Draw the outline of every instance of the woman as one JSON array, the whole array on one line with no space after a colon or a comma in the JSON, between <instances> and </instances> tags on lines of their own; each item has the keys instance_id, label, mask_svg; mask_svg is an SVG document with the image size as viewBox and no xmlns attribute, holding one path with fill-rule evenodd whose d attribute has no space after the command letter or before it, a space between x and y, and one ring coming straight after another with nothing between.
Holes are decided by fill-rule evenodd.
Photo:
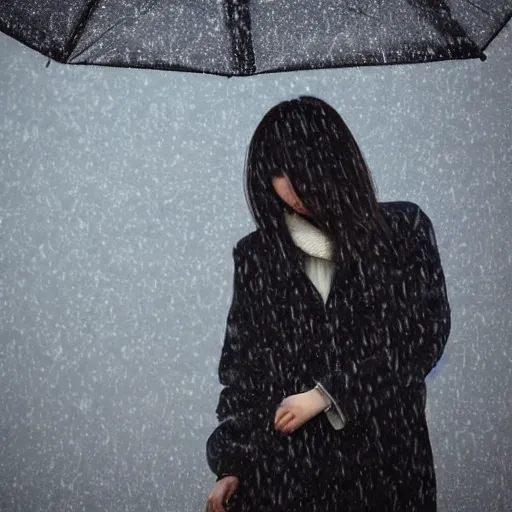
<instances>
[{"instance_id":1,"label":"woman","mask_svg":"<svg viewBox=\"0 0 512 512\"><path fill-rule=\"evenodd\" d=\"M208 467L217 475L217 484L208 498L206 511L266 512L281 511L428 512L436 510L436 481L425 414L426 396L425 377L441 358L450 330L451 317L443 272L431 221L418 205L405 201L378 203L369 169L348 127L332 107L314 97L303 97L278 104L263 117L250 142L244 188L257 229L239 240L234 249L234 289L219 366L219 381L223 385L216 411L220 423L206 442Z\"/></svg>"}]
</instances>

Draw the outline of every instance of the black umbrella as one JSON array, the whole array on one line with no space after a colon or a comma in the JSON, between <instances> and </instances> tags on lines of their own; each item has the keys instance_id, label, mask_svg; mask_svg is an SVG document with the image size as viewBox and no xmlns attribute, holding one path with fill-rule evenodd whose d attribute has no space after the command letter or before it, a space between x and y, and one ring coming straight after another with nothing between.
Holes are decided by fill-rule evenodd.
<instances>
[{"instance_id":1,"label":"black umbrella","mask_svg":"<svg viewBox=\"0 0 512 512\"><path fill-rule=\"evenodd\" d=\"M307 69L423 62L452 59L485 58L484 50L512 16L512 0L172 0L2 0L0 7L0 29L47 56L63 63L153 68L197 72L228 76Z\"/></svg>"}]
</instances>

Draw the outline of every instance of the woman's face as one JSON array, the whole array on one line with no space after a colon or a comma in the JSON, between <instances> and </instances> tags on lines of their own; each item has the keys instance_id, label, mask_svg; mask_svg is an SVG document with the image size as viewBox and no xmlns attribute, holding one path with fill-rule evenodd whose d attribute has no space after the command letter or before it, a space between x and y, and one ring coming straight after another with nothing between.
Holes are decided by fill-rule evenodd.
<instances>
[{"instance_id":1,"label":"woman's face","mask_svg":"<svg viewBox=\"0 0 512 512\"><path fill-rule=\"evenodd\" d=\"M281 199L292 208L299 213L313 217L312 213L308 210L305 207L295 192L289 180L286 176L275 177L276 176L272 178L272 184L274 189Z\"/></svg>"}]
</instances>

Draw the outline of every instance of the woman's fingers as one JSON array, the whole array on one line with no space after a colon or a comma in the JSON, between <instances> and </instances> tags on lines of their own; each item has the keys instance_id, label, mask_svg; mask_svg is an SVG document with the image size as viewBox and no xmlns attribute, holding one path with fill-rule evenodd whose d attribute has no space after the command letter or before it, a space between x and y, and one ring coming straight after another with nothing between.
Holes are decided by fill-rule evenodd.
<instances>
[{"instance_id":1,"label":"woman's fingers","mask_svg":"<svg viewBox=\"0 0 512 512\"><path fill-rule=\"evenodd\" d=\"M210 496L208 499L205 512L225 512L225 508L224 508L221 500L216 496Z\"/></svg>"},{"instance_id":2,"label":"woman's fingers","mask_svg":"<svg viewBox=\"0 0 512 512\"><path fill-rule=\"evenodd\" d=\"M208 497L205 512L226 512L224 505L226 503L231 499L237 488L239 481L231 477L225 477L217 482L213 490Z\"/></svg>"},{"instance_id":3,"label":"woman's fingers","mask_svg":"<svg viewBox=\"0 0 512 512\"><path fill-rule=\"evenodd\" d=\"M298 419L296 415L294 415L294 416L284 427L284 431L290 433L294 431L298 428L299 424Z\"/></svg>"},{"instance_id":4,"label":"woman's fingers","mask_svg":"<svg viewBox=\"0 0 512 512\"><path fill-rule=\"evenodd\" d=\"M217 496L212 496L214 497L209 497L207 502L206 511L204 512L225 512L225 509L220 498Z\"/></svg>"},{"instance_id":5,"label":"woman's fingers","mask_svg":"<svg viewBox=\"0 0 512 512\"><path fill-rule=\"evenodd\" d=\"M294 419L295 416L293 412L289 411L288 411L284 413L284 415L275 423L275 427L278 431L279 430L285 429L287 425L290 421Z\"/></svg>"},{"instance_id":6,"label":"woman's fingers","mask_svg":"<svg viewBox=\"0 0 512 512\"><path fill-rule=\"evenodd\" d=\"M237 487L235 486L230 486L226 494L225 499L226 504L232 497L235 492Z\"/></svg>"},{"instance_id":7,"label":"woman's fingers","mask_svg":"<svg viewBox=\"0 0 512 512\"><path fill-rule=\"evenodd\" d=\"M279 407L276 413L274 423L276 427L280 422L281 422L285 415L290 413L291 412L284 407Z\"/></svg>"}]
</instances>

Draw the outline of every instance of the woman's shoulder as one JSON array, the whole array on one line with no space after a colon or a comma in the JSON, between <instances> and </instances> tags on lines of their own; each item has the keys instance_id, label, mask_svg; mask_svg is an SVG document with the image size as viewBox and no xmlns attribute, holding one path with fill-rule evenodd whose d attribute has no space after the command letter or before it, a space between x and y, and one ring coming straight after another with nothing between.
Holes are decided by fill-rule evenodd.
<instances>
[{"instance_id":1,"label":"woman's shoulder","mask_svg":"<svg viewBox=\"0 0 512 512\"><path fill-rule=\"evenodd\" d=\"M267 235L261 229L257 229L245 235L237 241L234 247L234 251L246 255L251 254L255 255L265 253L271 247L273 242L269 240Z\"/></svg>"},{"instance_id":2,"label":"woman's shoulder","mask_svg":"<svg viewBox=\"0 0 512 512\"><path fill-rule=\"evenodd\" d=\"M236 262L244 268L244 272L252 277L260 277L264 276L269 277L276 261L278 241L271 239L266 233L259 229L257 229L241 237L233 247L233 256Z\"/></svg>"},{"instance_id":3,"label":"woman's shoulder","mask_svg":"<svg viewBox=\"0 0 512 512\"><path fill-rule=\"evenodd\" d=\"M261 239L261 235L260 230L255 230L240 238L236 243L234 247L238 250L243 250L252 246L256 245Z\"/></svg>"},{"instance_id":4,"label":"woman's shoulder","mask_svg":"<svg viewBox=\"0 0 512 512\"><path fill-rule=\"evenodd\" d=\"M382 213L387 216L391 216L396 217L398 216L407 218L409 220L415 216L420 209L419 205L413 202L409 201L401 200L403 201L397 201L379 202L379 208Z\"/></svg>"},{"instance_id":5,"label":"woman's shoulder","mask_svg":"<svg viewBox=\"0 0 512 512\"><path fill-rule=\"evenodd\" d=\"M389 202L379 202L379 209L388 222L388 224L398 232L405 235L415 232L419 226L430 226L431 222L428 216L422 208L417 204L411 201L391 201Z\"/></svg>"},{"instance_id":6,"label":"woman's shoulder","mask_svg":"<svg viewBox=\"0 0 512 512\"><path fill-rule=\"evenodd\" d=\"M437 251L437 245L436 236L433 225L430 218L420 206L415 203L408 201L393 201L395 202L379 203L382 213L397 234L396 239L396 246L403 261L408 260L415 256L422 257L426 254L432 254Z\"/></svg>"}]
</instances>

